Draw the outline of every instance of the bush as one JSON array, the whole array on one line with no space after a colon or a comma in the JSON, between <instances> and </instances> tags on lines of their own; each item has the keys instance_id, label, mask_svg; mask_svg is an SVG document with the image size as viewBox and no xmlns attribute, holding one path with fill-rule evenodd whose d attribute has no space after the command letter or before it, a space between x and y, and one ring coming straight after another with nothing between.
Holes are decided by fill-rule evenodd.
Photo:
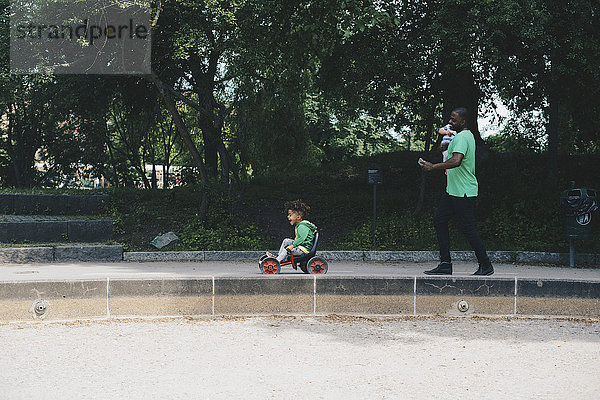
<instances>
[{"instance_id":1,"label":"bush","mask_svg":"<svg viewBox=\"0 0 600 400\"><path fill-rule=\"evenodd\" d=\"M258 230L247 222L240 222L230 213L231 205L219 190L211 189L209 194L210 202L206 220L200 220L199 210L203 193L207 188L197 185L193 185L166 190L158 190L121 188L111 190L110 200L105 206L105 213L114 219L117 238L127 250L156 250L149 244L156 235L172 230L182 241L172 249L179 250L229 250L266 249L270 243L258 234Z\"/></svg>"},{"instance_id":2,"label":"bush","mask_svg":"<svg viewBox=\"0 0 600 400\"><path fill-rule=\"evenodd\" d=\"M224 225L212 228L208 228L198 221L194 221L185 225L181 234L181 242L178 247L187 250L207 250L211 251L218 250L248 250L269 249L271 244L269 241L260 236L257 228L253 226L230 226Z\"/></svg>"},{"instance_id":3,"label":"bush","mask_svg":"<svg viewBox=\"0 0 600 400\"><path fill-rule=\"evenodd\" d=\"M407 214L392 213L384 218L378 218L377 223L377 228L375 234L375 247L372 246L373 237L372 234L372 221L362 223L358 229L354 230L345 236L340 243L340 248L348 250L432 250L436 248L435 239L435 233L432 226L430 218L415 221L411 215Z\"/></svg>"},{"instance_id":4,"label":"bush","mask_svg":"<svg viewBox=\"0 0 600 400\"><path fill-rule=\"evenodd\" d=\"M444 187L444 175L437 173L428 174L425 200L422 213L417 219L413 218L420 181L420 172L416 164L419 153L401 152L351 160L344 164L324 165L321 169L306 170L301 178L286 175L282 170L279 175L255 179L246 188L245 202L235 213L233 205L220 190L196 185L166 190L119 189L111 191L112 196L105 212L115 219L118 239L129 250L153 249L149 243L159 233L173 231L183 240L175 248L181 250L260 250L276 248L284 235L291 233L280 211L285 201L302 197L312 208L311 221L318 225L322 233L321 249L371 250L372 246L371 228L372 188L366 183L366 170L375 164L383 171L384 183L377 188L377 215L376 250L438 250L432 219ZM559 198L562 191L569 187L569 180L576 180L578 187L598 188L596 172L591 166L600 164L599 156L572 156L560 160L561 171L557 182L552 185L546 183L546 159L544 154L514 155L492 153L486 164L477 170L480 192L475 209L477 226L485 246L489 250L568 252L569 242L564 238L563 217L559 208ZM576 242L577 252L600 253L600 239ZM469 250L470 246L456 230L450 227L452 250ZM200 221L198 213L204 191L209 191L210 205L206 221ZM246 215L247 209L252 209L253 220ZM595 219L600 219L600 212L596 212ZM264 217L270 212L271 218Z\"/></svg>"}]
</instances>

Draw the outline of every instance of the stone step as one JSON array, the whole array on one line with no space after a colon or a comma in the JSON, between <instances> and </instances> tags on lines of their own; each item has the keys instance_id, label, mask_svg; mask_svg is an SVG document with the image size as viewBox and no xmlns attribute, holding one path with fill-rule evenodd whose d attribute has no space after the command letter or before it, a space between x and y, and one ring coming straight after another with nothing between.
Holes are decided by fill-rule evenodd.
<instances>
[{"instance_id":1,"label":"stone step","mask_svg":"<svg viewBox=\"0 0 600 400\"><path fill-rule=\"evenodd\" d=\"M22 264L45 263L63 262L84 261L107 262L115 262L122 261L123 255L123 249L121 245L113 245L86 243L80 243L78 244L68 244L51 246L51 245L31 247L20 247L0 248L0 263L5 264Z\"/></svg>"},{"instance_id":2,"label":"stone step","mask_svg":"<svg viewBox=\"0 0 600 400\"><path fill-rule=\"evenodd\" d=\"M14 193L0 193L0 212L7 214L34 215L97 215L100 211L100 205L110 197L106 194L75 195L69 194L36 194Z\"/></svg>"},{"instance_id":3,"label":"stone step","mask_svg":"<svg viewBox=\"0 0 600 400\"><path fill-rule=\"evenodd\" d=\"M0 215L0 242L9 243L40 243L63 242L103 242L112 240L113 236L113 219L91 219L74 216L70 217L64 216L43 216Z\"/></svg>"}]
</instances>

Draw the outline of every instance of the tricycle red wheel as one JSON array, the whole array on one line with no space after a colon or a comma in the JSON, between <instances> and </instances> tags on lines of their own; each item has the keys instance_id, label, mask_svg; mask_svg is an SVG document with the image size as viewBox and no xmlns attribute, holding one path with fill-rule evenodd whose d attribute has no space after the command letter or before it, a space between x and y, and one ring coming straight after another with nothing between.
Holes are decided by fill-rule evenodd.
<instances>
[{"instance_id":1,"label":"tricycle red wheel","mask_svg":"<svg viewBox=\"0 0 600 400\"><path fill-rule=\"evenodd\" d=\"M280 272L280 264L277 259L269 257L262 260L259 265L259 268L262 274L276 274Z\"/></svg>"},{"instance_id":2,"label":"tricycle red wheel","mask_svg":"<svg viewBox=\"0 0 600 400\"><path fill-rule=\"evenodd\" d=\"M313 274L326 274L328 270L328 266L327 261L320 257L313 257L308 261L307 266L308 273Z\"/></svg>"}]
</instances>

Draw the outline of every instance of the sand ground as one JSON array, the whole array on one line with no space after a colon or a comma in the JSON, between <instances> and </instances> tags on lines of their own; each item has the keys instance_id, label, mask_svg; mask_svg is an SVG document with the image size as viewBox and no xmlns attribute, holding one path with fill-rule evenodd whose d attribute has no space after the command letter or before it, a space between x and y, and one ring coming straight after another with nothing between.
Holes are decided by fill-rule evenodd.
<instances>
[{"instance_id":1,"label":"sand ground","mask_svg":"<svg viewBox=\"0 0 600 400\"><path fill-rule=\"evenodd\" d=\"M0 323L0 399L371 399L588 399L597 397L600 389L600 322L596 320L575 320L504 318L499 319L426 317L414 318L349 317L333 316L291 317L281 316L247 317L132 319L100 321L9 323Z\"/></svg>"}]
</instances>

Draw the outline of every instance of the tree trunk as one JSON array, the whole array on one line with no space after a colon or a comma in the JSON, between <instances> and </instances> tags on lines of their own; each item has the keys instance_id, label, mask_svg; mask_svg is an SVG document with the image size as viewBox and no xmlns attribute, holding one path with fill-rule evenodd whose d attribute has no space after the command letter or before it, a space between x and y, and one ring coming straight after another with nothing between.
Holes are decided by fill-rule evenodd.
<instances>
[{"instance_id":1,"label":"tree trunk","mask_svg":"<svg viewBox=\"0 0 600 400\"><path fill-rule=\"evenodd\" d=\"M114 156L113 146L112 146L108 131L107 120L105 119L104 121L105 135L107 147L109 151L109 156L111 164L113 171L113 185L116 187L120 186L119 185L118 172L115 159Z\"/></svg>"},{"instance_id":2,"label":"tree trunk","mask_svg":"<svg viewBox=\"0 0 600 400\"><path fill-rule=\"evenodd\" d=\"M551 78L550 89L548 101L549 101L549 118L547 127L548 143L548 167L547 184L552 187L557 185L558 171L558 145L559 137L558 133L559 119L559 105L557 97L557 89L555 72L551 62L550 70Z\"/></svg>"},{"instance_id":3,"label":"tree trunk","mask_svg":"<svg viewBox=\"0 0 600 400\"><path fill-rule=\"evenodd\" d=\"M152 168L151 185L153 189L156 189L157 187L157 182L156 165L154 159L152 162Z\"/></svg>"},{"instance_id":4,"label":"tree trunk","mask_svg":"<svg viewBox=\"0 0 600 400\"><path fill-rule=\"evenodd\" d=\"M435 129L434 125L435 115L435 108L433 105L429 109L427 120L426 135L424 149L422 158L427 159L429 158L428 155L431 143L431 139L432 133ZM414 219L418 218L421 214L424 202L427 184L426 179L426 174L421 168L421 179L418 198L417 205L413 213Z\"/></svg>"},{"instance_id":5,"label":"tree trunk","mask_svg":"<svg viewBox=\"0 0 600 400\"><path fill-rule=\"evenodd\" d=\"M230 183L229 174L231 173L240 190L238 197L238 202L240 201L243 195L244 189L240 178L237 170L222 140L219 140L219 146L218 148L221 160L222 168L222 182L225 188L228 186L228 194L231 199L231 192L232 186Z\"/></svg>"},{"instance_id":6,"label":"tree trunk","mask_svg":"<svg viewBox=\"0 0 600 400\"><path fill-rule=\"evenodd\" d=\"M161 94L169 112L171 115L180 135L181 135L193 158L199 171L202 183L207 184L207 175L202 158L196 147L184 122L177 110L176 105L168 89L163 84L155 74L151 74L151 78ZM208 200L205 189L203 192L199 213L200 219L205 220L207 215L208 207Z\"/></svg>"},{"instance_id":7,"label":"tree trunk","mask_svg":"<svg viewBox=\"0 0 600 400\"><path fill-rule=\"evenodd\" d=\"M163 175L163 189L168 189L169 177L169 168L170 166L165 162L162 167Z\"/></svg>"},{"instance_id":8,"label":"tree trunk","mask_svg":"<svg viewBox=\"0 0 600 400\"><path fill-rule=\"evenodd\" d=\"M428 111L429 111L428 115L426 132L424 149L423 154L423 158L427 160L428 154L430 151L433 140L432 141L432 136L435 136L435 129L434 125L435 121L435 100L431 100L431 106Z\"/></svg>"},{"instance_id":9,"label":"tree trunk","mask_svg":"<svg viewBox=\"0 0 600 400\"><path fill-rule=\"evenodd\" d=\"M216 180L217 176L218 162L218 154L217 150L218 142L213 124L213 122L201 116L199 121L203 137L204 158L207 174L211 179Z\"/></svg>"},{"instance_id":10,"label":"tree trunk","mask_svg":"<svg viewBox=\"0 0 600 400\"><path fill-rule=\"evenodd\" d=\"M155 84L162 96L166 106L174 121L178 131L185 143L192 156L199 171L201 180L205 184L207 181L207 175L203 160L198 150L195 145L187 128L176 107L176 105L167 88L164 87L163 84L155 74L151 74L151 78Z\"/></svg>"},{"instance_id":11,"label":"tree trunk","mask_svg":"<svg viewBox=\"0 0 600 400\"><path fill-rule=\"evenodd\" d=\"M479 130L478 123L479 90L476 86L472 70L468 69L458 70L452 67L444 72L443 83L443 93L444 99L443 103L444 121L448 121L451 111L459 107L464 107L468 109L470 116L469 120L467 121L469 130L472 132L478 145L483 143Z\"/></svg>"},{"instance_id":12,"label":"tree trunk","mask_svg":"<svg viewBox=\"0 0 600 400\"><path fill-rule=\"evenodd\" d=\"M16 152L15 154L14 148L12 144L14 129L14 123L11 112L9 114L8 120L7 141L7 152L11 161L11 169L13 174L14 180L14 185L17 187L21 187L20 172L16 157Z\"/></svg>"}]
</instances>

